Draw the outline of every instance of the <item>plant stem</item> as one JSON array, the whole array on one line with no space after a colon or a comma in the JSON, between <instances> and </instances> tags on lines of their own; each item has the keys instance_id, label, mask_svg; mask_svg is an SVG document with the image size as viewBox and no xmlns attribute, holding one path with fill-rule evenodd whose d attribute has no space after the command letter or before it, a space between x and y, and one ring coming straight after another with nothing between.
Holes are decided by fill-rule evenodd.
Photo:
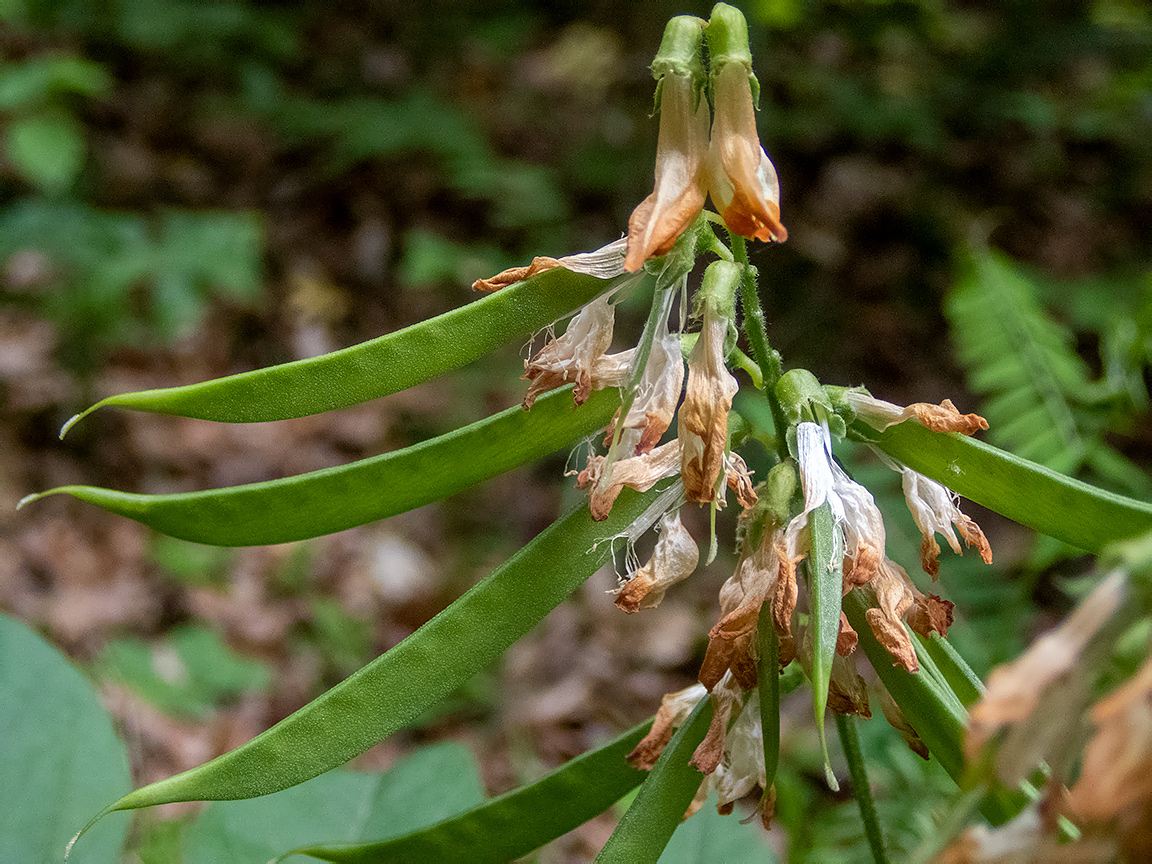
<instances>
[{"instance_id":1,"label":"plant stem","mask_svg":"<svg viewBox=\"0 0 1152 864\"><path fill-rule=\"evenodd\" d=\"M843 750L847 761L856 799L859 806L867 840L876 864L888 864L882 835L870 787L866 767L861 752L854 719L847 715L836 714L835 719Z\"/></svg>"},{"instance_id":2,"label":"plant stem","mask_svg":"<svg viewBox=\"0 0 1152 864\"><path fill-rule=\"evenodd\" d=\"M770 406L776 431L777 450L781 460L788 457L785 432L787 428L787 422L775 393L775 386L783 372L781 356L769 346L765 321L757 290L755 269L749 264L745 239L729 230L729 239L735 262L742 267L740 291L741 303L744 309L743 328L752 349L753 358L761 368L763 389Z\"/></svg>"}]
</instances>

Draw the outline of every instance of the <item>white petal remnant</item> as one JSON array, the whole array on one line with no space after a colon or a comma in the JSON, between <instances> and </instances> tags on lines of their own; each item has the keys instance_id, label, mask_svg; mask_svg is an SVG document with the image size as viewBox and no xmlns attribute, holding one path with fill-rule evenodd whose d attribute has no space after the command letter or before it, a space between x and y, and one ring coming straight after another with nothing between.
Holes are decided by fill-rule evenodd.
<instances>
[{"instance_id":1,"label":"white petal remnant","mask_svg":"<svg viewBox=\"0 0 1152 864\"><path fill-rule=\"evenodd\" d=\"M967 435L989 428L986 419L976 414L962 415L950 399L945 399L938 406L927 403L914 403L906 407L878 399L856 390L846 390L843 397L860 419L879 431L909 419L914 419L930 430L938 432L956 432Z\"/></svg>"},{"instance_id":2,"label":"white petal remnant","mask_svg":"<svg viewBox=\"0 0 1152 864\"><path fill-rule=\"evenodd\" d=\"M660 535L650 560L629 577L617 592L616 606L629 613L658 606L670 586L688 577L696 568L699 558L698 546L681 522L678 510L673 510L663 517L660 524Z\"/></svg>"},{"instance_id":3,"label":"white petal remnant","mask_svg":"<svg viewBox=\"0 0 1152 864\"><path fill-rule=\"evenodd\" d=\"M522 404L526 411L540 394L572 382L576 385L573 393L575 404L582 405L593 390L593 372L597 362L611 345L614 325L614 308L608 294L604 294L585 305L569 324L563 335L551 340L529 361L525 361L525 378L532 382Z\"/></svg>"},{"instance_id":4,"label":"white petal remnant","mask_svg":"<svg viewBox=\"0 0 1152 864\"><path fill-rule=\"evenodd\" d=\"M557 259L546 256L536 256L529 265L510 268L492 277L473 281L473 290L491 293L530 278L542 272L560 267L576 273L588 275L607 280L622 275L625 271L623 266L627 240L622 238L591 252L574 254Z\"/></svg>"},{"instance_id":5,"label":"white petal remnant","mask_svg":"<svg viewBox=\"0 0 1152 864\"><path fill-rule=\"evenodd\" d=\"M590 508L593 519L599 522L607 519L613 505L621 490L626 486L637 491L646 491L662 479L674 476L679 470L681 457L679 440L674 439L645 454L610 462L604 456L593 456L586 467L579 473L576 485L580 489L591 488Z\"/></svg>"},{"instance_id":6,"label":"white petal remnant","mask_svg":"<svg viewBox=\"0 0 1152 864\"><path fill-rule=\"evenodd\" d=\"M935 538L936 533L941 534L955 553L961 554L961 549L951 526L956 526L967 545L977 547L985 564L992 564L992 550L985 536L977 523L960 511L958 504L958 497L945 486L904 466L899 466L902 476L902 485L906 502L922 535L921 557L923 569L934 578L938 575L940 547Z\"/></svg>"}]
</instances>

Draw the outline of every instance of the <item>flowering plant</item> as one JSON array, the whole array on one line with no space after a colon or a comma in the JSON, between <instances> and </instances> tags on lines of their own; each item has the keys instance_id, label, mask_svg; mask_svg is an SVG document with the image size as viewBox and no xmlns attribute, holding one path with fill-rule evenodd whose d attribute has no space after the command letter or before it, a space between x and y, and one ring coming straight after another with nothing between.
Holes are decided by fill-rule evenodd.
<instances>
[{"instance_id":1,"label":"flowering plant","mask_svg":"<svg viewBox=\"0 0 1152 864\"><path fill-rule=\"evenodd\" d=\"M780 747L781 672L807 679L828 786L839 784L823 727L832 712L874 858L887 855L854 725L877 704L915 752L936 758L958 785L956 816L934 839L949 861L988 860L1004 847L1035 859L1070 841L1085 855L1148 854L1152 799L1145 768L1151 759L1148 666L1093 707L1093 689L1113 648L1134 621L1148 618L1152 506L1094 489L971 439L988 424L950 402L897 406L856 387L825 386L805 369L787 369L769 344L746 240L784 242L780 183L755 129L757 86L743 14L721 2L706 21L686 15L670 20L654 64L659 131L653 192L633 210L626 237L587 254L541 258L474 284L490 296L457 311L342 352L193 386L115 396L98 403L231 422L296 418L392 393L456 368L520 333L537 331L574 312L568 327L525 362L523 404L416 447L314 474L208 492L151 497L80 485L55 489L187 540L224 545L270 544L316 536L415 508L591 435L601 440L574 473L588 498L415 634L269 731L199 768L132 792L104 812L178 801L247 798L282 790L340 765L411 721L504 651L610 558L616 538L630 550L614 603L627 614L655 609L674 585L717 558L716 512L739 507L735 568L721 590L697 685L665 696L653 720L538 782L420 831L355 846L311 847L296 851L330 861L517 857L606 809L634 787L640 790L600 855L604 861L656 860L679 823L715 790L720 813L757 789L756 810L765 829L771 824ZM1067 622L983 685L947 640L954 607L889 557L885 523L873 497L835 458L843 440L868 446L899 478L921 539L921 569L933 580L941 568L939 535L954 553L968 546L988 565L993 551L982 529L959 508L958 493L1081 549L1105 553L1110 574ZM652 292L647 321L636 346L612 354L614 303L642 289ZM771 467L756 479L740 449L752 438L768 445ZM742 388L772 419L759 425L733 409ZM648 562L634 561L631 545L655 526L659 534ZM706 507L709 535L694 538L681 513ZM1096 726L1077 779L1072 776L1086 721ZM692 275L707 261L689 305L699 331L686 332ZM1051 777L1036 793L1041 765Z\"/></svg>"}]
</instances>

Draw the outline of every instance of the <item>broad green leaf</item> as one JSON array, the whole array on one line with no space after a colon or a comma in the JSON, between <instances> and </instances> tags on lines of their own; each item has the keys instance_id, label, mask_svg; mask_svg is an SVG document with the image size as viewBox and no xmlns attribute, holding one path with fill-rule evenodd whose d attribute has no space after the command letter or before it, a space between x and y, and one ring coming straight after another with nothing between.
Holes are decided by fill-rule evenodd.
<instances>
[{"instance_id":1,"label":"broad green leaf","mask_svg":"<svg viewBox=\"0 0 1152 864\"><path fill-rule=\"evenodd\" d=\"M746 822L737 811L724 817L716 811L716 797L713 793L699 811L681 825L675 832L659 858L659 864L700 864L704 862L756 862L760 864L772 864L778 860L768 840L768 836L757 818Z\"/></svg>"},{"instance_id":2,"label":"broad green leaf","mask_svg":"<svg viewBox=\"0 0 1152 864\"><path fill-rule=\"evenodd\" d=\"M101 406L113 406L227 422L253 422L295 418L341 408L404 390L475 360L501 344L544 328L595 297L609 286L609 281L556 268L439 316L376 339L329 354L187 386L136 392L108 397L70 420L62 434L74 423Z\"/></svg>"},{"instance_id":3,"label":"broad green leaf","mask_svg":"<svg viewBox=\"0 0 1152 864\"><path fill-rule=\"evenodd\" d=\"M113 730L111 719L90 684L61 654L23 624L0 615L0 723L5 743L0 748L0 787L6 791L0 813L0 862L39 862L62 861L67 844L81 823L100 803L130 787L126 749ZM75 864L116 861L125 836L126 824L99 825L88 841L69 858Z\"/></svg>"},{"instance_id":4,"label":"broad green leaf","mask_svg":"<svg viewBox=\"0 0 1152 864\"><path fill-rule=\"evenodd\" d=\"M643 864L657 861L682 820L705 777L690 763L693 753L706 734L713 715L712 699L705 697L696 707L688 719L676 731L613 833L595 860L604 864Z\"/></svg>"},{"instance_id":5,"label":"broad green leaf","mask_svg":"<svg viewBox=\"0 0 1152 864\"><path fill-rule=\"evenodd\" d=\"M441 743L419 749L380 775L337 770L272 795L244 801L215 802L209 805L184 833L183 864L264 864L290 848L323 840L351 841L419 829L483 802L484 795L477 764L468 749L457 743Z\"/></svg>"},{"instance_id":6,"label":"broad green leaf","mask_svg":"<svg viewBox=\"0 0 1152 864\"><path fill-rule=\"evenodd\" d=\"M602 812L642 782L649 775L631 767L625 758L650 727L650 720L625 733L607 745L573 759L533 784L514 790L425 829L373 843L314 846L293 850L297 853L340 864L367 864L380 861L401 862L437 861L441 864L500 864L531 852Z\"/></svg>"},{"instance_id":7,"label":"broad green leaf","mask_svg":"<svg viewBox=\"0 0 1152 864\"><path fill-rule=\"evenodd\" d=\"M60 111L47 111L14 120L8 125L5 142L5 151L10 162L23 179L49 194L61 193L71 186L83 166L85 144L82 127L74 118Z\"/></svg>"},{"instance_id":8,"label":"broad green leaf","mask_svg":"<svg viewBox=\"0 0 1152 864\"><path fill-rule=\"evenodd\" d=\"M953 433L935 433L912 421L905 421L878 434L858 423L853 427L874 441L884 452L908 466L946 485L956 493L1040 532L1091 552L1099 552L1106 544L1152 530L1152 504L1107 492L966 436Z\"/></svg>"},{"instance_id":9,"label":"broad green leaf","mask_svg":"<svg viewBox=\"0 0 1152 864\"><path fill-rule=\"evenodd\" d=\"M272 481L191 493L145 495L87 486L64 486L28 497L22 504L50 494L66 493L184 540L221 546L276 544L328 534L404 512L442 498L560 449L606 425L620 401L615 389L594 393L580 409L574 409L569 388L539 399L529 413L515 407L455 431L404 449L337 467Z\"/></svg>"},{"instance_id":10,"label":"broad green leaf","mask_svg":"<svg viewBox=\"0 0 1152 864\"><path fill-rule=\"evenodd\" d=\"M242 746L199 767L135 791L108 806L93 821L110 812L179 801L243 799L266 795L299 784L346 762L399 729L465 683L535 625L610 557L611 539L640 517L662 490L644 493L622 492L606 522L594 522L583 504L559 519L504 564L408 638L311 703Z\"/></svg>"},{"instance_id":11,"label":"broad green leaf","mask_svg":"<svg viewBox=\"0 0 1152 864\"><path fill-rule=\"evenodd\" d=\"M830 764L825 729L825 713L839 628L843 579L842 566L843 552L830 503L825 502L810 513L808 522L813 545L807 563L810 581L809 592L811 603L811 625L813 629L812 686L814 715L823 753L826 780L833 791L838 791L838 784Z\"/></svg>"}]
</instances>

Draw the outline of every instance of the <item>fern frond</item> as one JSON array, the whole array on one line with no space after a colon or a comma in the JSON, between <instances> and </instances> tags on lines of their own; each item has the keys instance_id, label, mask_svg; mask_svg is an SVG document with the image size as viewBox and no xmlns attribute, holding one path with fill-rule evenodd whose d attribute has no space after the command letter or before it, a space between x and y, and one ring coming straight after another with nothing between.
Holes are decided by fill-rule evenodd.
<instances>
[{"instance_id":1,"label":"fern frond","mask_svg":"<svg viewBox=\"0 0 1152 864\"><path fill-rule=\"evenodd\" d=\"M1092 388L1086 365L1073 349L1073 334L1048 316L1038 301L1035 287L1010 260L991 250L974 249L964 275L949 296L945 310L961 362L966 368L971 389L988 397L981 408L991 425L989 436L993 444L1064 473L1076 473L1095 445L1078 423L1074 407Z\"/></svg>"}]
</instances>

